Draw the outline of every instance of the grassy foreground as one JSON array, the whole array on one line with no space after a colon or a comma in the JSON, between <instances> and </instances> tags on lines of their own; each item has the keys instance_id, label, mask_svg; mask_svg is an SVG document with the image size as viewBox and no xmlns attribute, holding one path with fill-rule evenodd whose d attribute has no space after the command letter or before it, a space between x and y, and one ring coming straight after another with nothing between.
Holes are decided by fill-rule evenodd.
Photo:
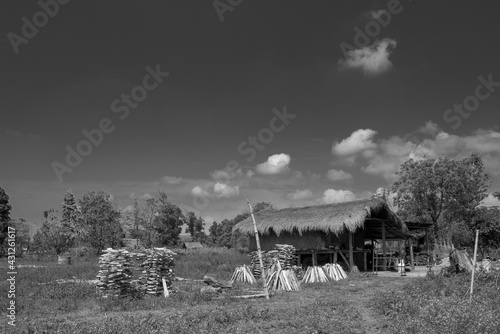
<instances>
[{"instance_id":1,"label":"grassy foreground","mask_svg":"<svg viewBox=\"0 0 500 334\"><path fill-rule=\"evenodd\" d=\"M96 296L94 285L83 282L58 284L55 279L95 279L98 269L97 258L80 259L70 266L59 266L54 262L18 262L18 264L30 264L45 267L22 267L18 269L18 279L16 283L17 325L15 329L2 323L9 333L216 333L435 333L500 333L498 320L500 297L494 276L481 277L473 304L464 298L469 282L465 276L428 278L424 279L388 278L359 274L339 282L302 285L302 292L276 293L268 302L264 299L245 300L230 298L245 290L258 288L254 286L236 285L233 291L218 298L201 295L200 290L204 283L198 281L206 274L211 274L219 278L229 279L235 267L248 262L248 256L229 250L207 250L177 255L175 275L190 280L174 282L173 286L177 292L168 298L156 297L113 299L103 299ZM3 281L0 285L0 294L6 296L7 286Z\"/></svg>"}]
</instances>

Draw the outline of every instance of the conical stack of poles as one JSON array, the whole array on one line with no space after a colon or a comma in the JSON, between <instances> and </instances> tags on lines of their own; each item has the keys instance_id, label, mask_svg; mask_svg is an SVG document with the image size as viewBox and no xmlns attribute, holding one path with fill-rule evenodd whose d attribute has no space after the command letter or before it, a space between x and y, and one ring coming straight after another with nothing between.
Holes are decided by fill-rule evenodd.
<instances>
[{"instance_id":1,"label":"conical stack of poles","mask_svg":"<svg viewBox=\"0 0 500 334\"><path fill-rule=\"evenodd\" d=\"M331 280L336 281L347 278L347 275L343 269L339 264L335 264L330 263L323 265L323 269L327 277Z\"/></svg>"}]
</instances>

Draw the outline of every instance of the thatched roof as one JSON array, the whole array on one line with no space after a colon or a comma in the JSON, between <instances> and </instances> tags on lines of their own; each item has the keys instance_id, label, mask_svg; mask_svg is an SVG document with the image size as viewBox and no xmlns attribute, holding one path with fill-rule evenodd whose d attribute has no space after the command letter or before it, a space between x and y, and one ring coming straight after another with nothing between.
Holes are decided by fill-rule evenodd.
<instances>
[{"instance_id":1,"label":"thatched roof","mask_svg":"<svg viewBox=\"0 0 500 334\"><path fill-rule=\"evenodd\" d=\"M186 242L183 244L183 248L190 249L194 249L203 248L203 245L199 242Z\"/></svg>"},{"instance_id":2,"label":"thatched roof","mask_svg":"<svg viewBox=\"0 0 500 334\"><path fill-rule=\"evenodd\" d=\"M372 198L368 199L339 203L296 208L287 208L279 210L267 210L256 213L255 216L259 233L264 235L268 234L272 231L278 235L283 232L287 232L291 233L296 232L300 234L307 231L321 231L327 233L341 234L346 229L354 233L359 228L364 228L366 220L383 220L392 229L406 232L405 226L391 210L385 201L377 198ZM243 221L234 226L233 230L238 230L244 233L254 233L251 216Z\"/></svg>"}]
</instances>

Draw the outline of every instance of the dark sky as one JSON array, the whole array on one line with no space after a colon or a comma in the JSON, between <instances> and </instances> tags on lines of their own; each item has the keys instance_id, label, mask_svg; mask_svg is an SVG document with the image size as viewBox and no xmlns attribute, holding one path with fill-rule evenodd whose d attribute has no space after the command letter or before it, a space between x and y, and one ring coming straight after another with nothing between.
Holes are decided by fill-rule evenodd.
<instances>
[{"instance_id":1,"label":"dark sky","mask_svg":"<svg viewBox=\"0 0 500 334\"><path fill-rule=\"evenodd\" d=\"M478 150L492 178L492 189L500 187L500 83L500 79L499 4L494 1L401 1L388 19L393 1L244 1L219 16L211 1L70 1L44 22L37 1L3 1L1 10L0 65L0 184L11 197L13 218L24 217L39 223L44 209L59 208L64 192L71 188L78 198L91 189L111 192L118 208L125 208L133 198L146 198L163 188L173 202L187 210L193 208L208 221L230 218L247 207L245 201L271 201L279 207L315 204L367 197L379 187L388 187L399 164L409 157L440 156L461 157ZM66 165L67 148L77 150L78 144L87 139L81 131L97 129L103 118L113 130L102 134L102 139L76 167L57 176L53 165ZM255 157L240 152L251 147L248 138L267 128L285 107L290 116L282 131L274 131L265 144L260 141ZM150 91L141 88L148 68L170 73ZM24 22L33 23L34 17L41 22L38 32L13 48L13 33L22 38ZM132 108L120 99L132 92L148 94ZM380 31L372 31L365 44L355 43L356 33L378 25ZM452 110L444 117L446 110L467 102L472 110L467 118ZM239 165L229 176L220 173L232 159ZM353 47L346 59L340 47L343 42ZM151 77L145 81L150 85L156 82ZM386 22L382 27L376 19Z\"/></svg>"}]
</instances>

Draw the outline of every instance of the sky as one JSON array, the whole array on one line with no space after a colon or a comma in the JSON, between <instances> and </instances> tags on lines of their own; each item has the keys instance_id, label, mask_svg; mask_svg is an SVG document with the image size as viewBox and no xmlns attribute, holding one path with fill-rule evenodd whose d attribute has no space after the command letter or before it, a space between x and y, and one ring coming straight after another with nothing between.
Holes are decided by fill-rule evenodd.
<instances>
[{"instance_id":1,"label":"sky","mask_svg":"<svg viewBox=\"0 0 500 334\"><path fill-rule=\"evenodd\" d=\"M246 202L270 202L279 208L339 202L370 197L379 187L389 188L401 163L410 158L439 157L461 158L478 151L492 180L489 192L500 189L500 54L498 4L493 1L298 1L261 1L235 0L195 1L122 0L96 1L42 0L38 2L4 1L0 17L0 184L10 197L12 219L22 217L35 224L40 224L44 210L61 208L63 194L70 188L79 200L86 192L103 190L111 194L117 208L126 209L134 198L142 200L164 190L173 203L204 218L207 223L229 219L248 208ZM499 205L491 195L484 204Z\"/></svg>"}]
</instances>

